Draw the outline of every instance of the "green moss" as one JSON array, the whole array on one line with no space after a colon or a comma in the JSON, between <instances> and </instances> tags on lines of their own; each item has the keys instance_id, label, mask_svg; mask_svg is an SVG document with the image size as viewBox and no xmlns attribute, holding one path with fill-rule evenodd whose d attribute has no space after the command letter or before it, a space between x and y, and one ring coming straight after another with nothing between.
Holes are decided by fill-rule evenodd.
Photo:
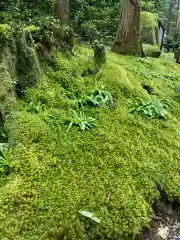
<instances>
[{"instance_id":1,"label":"green moss","mask_svg":"<svg viewBox=\"0 0 180 240\"><path fill-rule=\"evenodd\" d=\"M158 20L156 15L150 12L143 11L142 13L141 11L141 42L144 43L153 44L157 44L156 35L157 34Z\"/></svg>"},{"instance_id":2,"label":"green moss","mask_svg":"<svg viewBox=\"0 0 180 240\"><path fill-rule=\"evenodd\" d=\"M38 27L34 25L31 25L24 28L25 31L31 31L29 32L33 33L37 31L40 30L40 27Z\"/></svg>"},{"instance_id":3,"label":"green moss","mask_svg":"<svg viewBox=\"0 0 180 240\"><path fill-rule=\"evenodd\" d=\"M155 45L143 44L143 51L145 55L145 56L150 57L159 58L161 54L161 50L160 50L159 46Z\"/></svg>"},{"instance_id":4,"label":"green moss","mask_svg":"<svg viewBox=\"0 0 180 240\"><path fill-rule=\"evenodd\" d=\"M109 235L111 239L118 233L122 234L123 240L128 235L135 235L145 226L147 226L151 216L151 205L154 199L160 196L156 186L159 182L170 198L180 201L180 184L178 171L180 167L179 156L179 139L176 133L180 128L179 118L180 114L179 103L176 102L174 89L179 80L169 78L174 74L180 75L180 68L171 60L164 57L158 59L148 58L144 60L133 57L117 55L113 53L107 53L107 63L98 74L82 77L81 73L90 57L94 54L86 48L77 48L76 55L69 60L59 54L57 58L57 70L48 69L38 82L37 86L27 91L24 100L18 101L12 112L13 118L8 120L9 132L9 140L13 147L13 159L17 162L15 171L8 177L8 181L5 185L1 184L0 207L0 238L5 239L11 238L24 240L49 239L52 234L60 232L63 226L67 227L73 236L69 239L84 239L84 220L78 211L86 210L91 212L100 219L101 223L97 227L104 240ZM88 107L80 110L97 119L97 126L90 131L81 132L74 126L67 135L67 126L64 121L72 106L73 100L87 94L95 88L99 88L103 85L117 101L117 108L92 108ZM169 110L173 116L164 122L164 120L144 118L130 113L130 109L136 97L151 98L141 86L142 81L150 82L154 80L154 91L157 95L166 96L172 103ZM32 100L35 104L39 102L45 105L39 112L29 111L29 104ZM94 239L99 239L93 231Z\"/></svg>"},{"instance_id":5,"label":"green moss","mask_svg":"<svg viewBox=\"0 0 180 240\"><path fill-rule=\"evenodd\" d=\"M157 20L157 16L154 14L150 12L143 11L142 13L141 11L141 25L147 28L152 29L157 27L158 25Z\"/></svg>"},{"instance_id":6,"label":"green moss","mask_svg":"<svg viewBox=\"0 0 180 240\"><path fill-rule=\"evenodd\" d=\"M39 77L40 73L40 69L38 57L35 48L32 38L31 34L30 32L26 33L27 32L22 31L22 29L18 27L14 33L16 42L16 53L15 66L17 78L16 91L21 93L19 94L23 94L27 87L31 87L35 85Z\"/></svg>"},{"instance_id":7,"label":"green moss","mask_svg":"<svg viewBox=\"0 0 180 240\"><path fill-rule=\"evenodd\" d=\"M7 35L7 34L10 30L11 29L9 25L7 24L0 24L0 37L3 37Z\"/></svg>"}]
</instances>

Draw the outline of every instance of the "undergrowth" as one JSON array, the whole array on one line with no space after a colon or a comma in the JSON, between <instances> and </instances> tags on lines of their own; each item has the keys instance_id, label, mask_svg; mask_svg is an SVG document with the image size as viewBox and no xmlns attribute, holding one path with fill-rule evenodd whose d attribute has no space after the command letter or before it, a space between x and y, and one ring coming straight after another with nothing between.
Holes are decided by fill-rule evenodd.
<instances>
[{"instance_id":1,"label":"undergrowth","mask_svg":"<svg viewBox=\"0 0 180 240\"><path fill-rule=\"evenodd\" d=\"M44 73L38 81L36 87L27 90L23 99L16 102L6 123L8 130L9 143L12 148L12 158L16 165L12 173L7 176L6 184L0 184L1 189L0 200L0 239L28 240L43 239L69 239L83 240L86 233L87 239L104 239L133 238L143 227L148 225L152 212L152 202L161 195L156 186L160 184L171 200L180 201L180 170L179 152L180 146L178 132L180 128L180 109L175 89L179 84L179 78L164 77L172 75L176 76L180 75L180 67L164 56L159 59L148 59L140 61L133 57L121 56L111 53L107 53L107 62L97 74L81 74L92 64L93 52L89 49L77 47L72 57L67 58L61 54L57 54L55 71L50 67L43 69ZM97 107L83 104L83 108L77 111L78 121L81 110L85 116L96 119L96 126L89 131L79 131L78 127L72 126L67 134L68 125L66 123L68 114L74 107L74 101L90 94L95 89L101 89L102 85L109 94L108 104L103 107ZM150 103L155 95L158 100L169 98L171 117L164 120L157 118L147 118L135 113L129 113L132 104L138 97ZM86 218L79 213L79 211L89 212L100 223L92 222L92 226L86 225ZM153 80L153 96L143 89L141 83L145 81L149 86ZM109 107L109 101L112 101L111 95L117 104L115 108ZM72 125L80 123L73 119L68 122Z\"/></svg>"},{"instance_id":2,"label":"undergrowth","mask_svg":"<svg viewBox=\"0 0 180 240\"><path fill-rule=\"evenodd\" d=\"M94 124L95 119L91 117L86 116L83 112L80 112L79 114L75 111L72 112L70 117L68 117L66 121L69 123L69 128L68 126L67 132L69 132L69 131L73 125L75 125L79 127L81 131L89 130L93 126L95 126L95 122Z\"/></svg>"},{"instance_id":3,"label":"undergrowth","mask_svg":"<svg viewBox=\"0 0 180 240\"><path fill-rule=\"evenodd\" d=\"M143 116L147 116L153 118L165 118L166 114L167 116L167 111L160 100L157 98L153 98L152 100L148 101L142 99L138 99L134 102L134 106L131 110L132 113L136 112L142 115Z\"/></svg>"}]
</instances>

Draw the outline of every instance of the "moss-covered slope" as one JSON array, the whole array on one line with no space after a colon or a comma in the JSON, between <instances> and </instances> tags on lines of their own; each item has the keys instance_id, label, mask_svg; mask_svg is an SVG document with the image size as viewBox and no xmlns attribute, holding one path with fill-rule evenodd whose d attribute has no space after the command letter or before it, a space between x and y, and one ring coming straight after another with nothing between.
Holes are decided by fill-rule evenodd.
<instances>
[{"instance_id":1,"label":"moss-covered slope","mask_svg":"<svg viewBox=\"0 0 180 240\"><path fill-rule=\"evenodd\" d=\"M100 224L95 223L96 233L92 233L95 239L117 239L118 234L129 235L135 235L150 221L152 201L160 195L156 185L161 187L168 195L170 199L180 200L180 163L179 159L180 139L178 132L180 131L180 104L176 98L175 87L179 84L180 76L180 67L173 62L169 57L163 56L159 59L144 58L144 59L117 55L113 53L108 53L108 60L102 71L96 75L80 76L91 64L92 51L82 48L76 50L75 56L68 60L61 55L57 56L56 71L47 68L35 88L27 90L24 100L18 100L7 125L9 130L9 140L13 150L13 159L16 163L16 167L8 177L1 177L0 183L0 239L27 240L53 239L54 234L59 234L59 239L66 239L61 237L62 229L68 226L70 233L67 239L84 239L84 218L79 214L79 210L88 210L101 220ZM85 107L79 110L96 119L96 126L89 131L81 132L75 125L67 132L68 125L65 120L70 113L76 98L83 98L96 88L101 88L102 86L112 94L117 103L115 108L107 107ZM166 99L169 104L169 116L166 120L143 117L135 113L129 113L137 96L148 100L152 98L141 86L141 81L153 85L155 95L160 99Z\"/></svg>"}]
</instances>

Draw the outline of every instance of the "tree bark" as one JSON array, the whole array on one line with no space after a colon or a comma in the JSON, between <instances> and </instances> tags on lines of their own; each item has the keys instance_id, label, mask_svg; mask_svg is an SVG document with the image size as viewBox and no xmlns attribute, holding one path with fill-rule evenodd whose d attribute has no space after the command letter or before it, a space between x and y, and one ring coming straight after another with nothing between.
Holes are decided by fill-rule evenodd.
<instances>
[{"instance_id":1,"label":"tree bark","mask_svg":"<svg viewBox=\"0 0 180 240\"><path fill-rule=\"evenodd\" d=\"M176 23L176 36L178 34L179 26L179 17L180 13L179 15L180 7L180 0L178 0L177 3L177 10Z\"/></svg>"},{"instance_id":2,"label":"tree bark","mask_svg":"<svg viewBox=\"0 0 180 240\"><path fill-rule=\"evenodd\" d=\"M172 36L173 35L172 31L173 33L173 28L174 16L173 9L174 11L175 0L170 0L169 5L168 19L167 30L167 34L168 36Z\"/></svg>"},{"instance_id":3,"label":"tree bark","mask_svg":"<svg viewBox=\"0 0 180 240\"><path fill-rule=\"evenodd\" d=\"M155 0L155 4L156 10L158 10L160 6L160 0Z\"/></svg>"},{"instance_id":4,"label":"tree bark","mask_svg":"<svg viewBox=\"0 0 180 240\"><path fill-rule=\"evenodd\" d=\"M122 0L122 2L120 12L120 19L117 32L115 41L113 46L112 49L113 52L125 54L130 55L139 55L140 53L140 5L140 0Z\"/></svg>"},{"instance_id":5,"label":"tree bark","mask_svg":"<svg viewBox=\"0 0 180 240\"><path fill-rule=\"evenodd\" d=\"M59 19L60 19L63 24L68 24L69 22L69 0L56 0L56 2L54 10L54 16Z\"/></svg>"}]
</instances>

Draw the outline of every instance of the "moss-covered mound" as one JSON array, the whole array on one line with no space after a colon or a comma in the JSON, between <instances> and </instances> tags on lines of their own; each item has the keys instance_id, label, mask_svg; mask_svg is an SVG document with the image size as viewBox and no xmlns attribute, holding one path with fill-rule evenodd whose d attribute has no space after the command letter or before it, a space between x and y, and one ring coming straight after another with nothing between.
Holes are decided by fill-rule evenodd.
<instances>
[{"instance_id":1,"label":"moss-covered mound","mask_svg":"<svg viewBox=\"0 0 180 240\"><path fill-rule=\"evenodd\" d=\"M142 43L153 44L151 45L157 44L157 40L158 26L158 20L156 15L150 12L143 11L142 13L141 11L141 41Z\"/></svg>"},{"instance_id":2,"label":"moss-covered mound","mask_svg":"<svg viewBox=\"0 0 180 240\"><path fill-rule=\"evenodd\" d=\"M145 56L150 57L159 58L161 54L161 51L158 45L143 44L142 46L143 48L143 52Z\"/></svg>"},{"instance_id":3,"label":"moss-covered mound","mask_svg":"<svg viewBox=\"0 0 180 240\"><path fill-rule=\"evenodd\" d=\"M1 175L0 182L0 239L26 240L53 239L70 239L83 240L87 235L89 239L116 239L122 234L124 240L127 235L134 236L150 221L153 200L160 196L160 188L168 194L169 199L180 200L180 163L179 159L180 141L178 133L180 129L180 112L179 103L175 97L175 87L179 84L180 74L180 67L167 58L163 57L159 59L145 58L136 58L108 53L108 60L102 71L95 75L90 74L83 77L83 72L93 65L91 61L93 54L90 50L77 48L74 58L67 59L62 55L57 56L56 72L50 68L45 70L44 74L38 82L36 88L29 89L26 93L24 100L17 101L6 124L9 132L9 140L12 150L12 158L16 166L8 176ZM141 83L145 82L152 85L153 80L153 91L157 98L169 102L169 117L165 119L154 119L129 112L135 103L137 97L151 101L151 96L142 88ZM86 98L95 89L102 89L102 85L104 90L108 91L116 102L115 106L102 106L84 105L79 109L74 109L74 101ZM69 125L68 120L73 108L79 116L81 111L85 115L96 119L95 124L90 131L81 131L75 124L67 131ZM78 212L84 210L92 212L101 222L92 221L91 228L87 223L87 219Z\"/></svg>"}]
</instances>

